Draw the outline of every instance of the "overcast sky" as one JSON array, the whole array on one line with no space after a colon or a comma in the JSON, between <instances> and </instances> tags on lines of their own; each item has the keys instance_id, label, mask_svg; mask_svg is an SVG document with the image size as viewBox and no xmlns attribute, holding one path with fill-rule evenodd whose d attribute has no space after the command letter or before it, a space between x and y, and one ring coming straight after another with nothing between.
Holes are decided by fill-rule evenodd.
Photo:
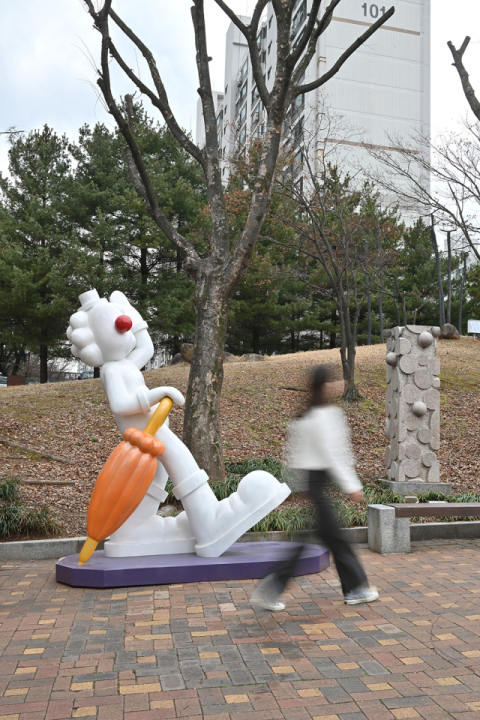
<instances>
[{"instance_id":1,"label":"overcast sky","mask_svg":"<svg viewBox=\"0 0 480 720\"><path fill-rule=\"evenodd\" d=\"M94 89L96 75L89 54L98 67L100 39L81 0L17 0L0 4L0 131L13 127L27 131L49 124L60 134L67 133L72 139L76 139L78 128L85 123L104 122L113 128L113 122L97 99ZM196 78L193 34L188 0L114 0L114 8L154 53L170 98L171 105L181 124L194 133L198 82ZM480 3L473 0L432 0L432 128L434 132L446 127L453 127L468 111L456 71L451 64L451 56L446 44L451 39L458 48L467 33L473 38L464 59L473 83L480 95ZM229 22L212 0L206 0L208 38L214 89L223 88L224 38ZM118 44L132 67L136 68L138 62L144 80L146 74L139 60L129 46L119 40ZM250 14L255 0L230 0L230 6L239 14ZM120 74L114 74L114 90L117 97L131 89ZM8 143L5 136L0 136L0 170L6 171Z\"/></svg>"}]
</instances>

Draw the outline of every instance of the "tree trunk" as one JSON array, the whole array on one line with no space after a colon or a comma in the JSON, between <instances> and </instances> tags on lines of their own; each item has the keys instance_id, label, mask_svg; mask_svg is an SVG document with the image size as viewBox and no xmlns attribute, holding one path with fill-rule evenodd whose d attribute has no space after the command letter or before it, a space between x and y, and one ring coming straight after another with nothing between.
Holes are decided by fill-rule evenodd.
<instances>
[{"instance_id":1,"label":"tree trunk","mask_svg":"<svg viewBox=\"0 0 480 720\"><path fill-rule=\"evenodd\" d=\"M378 308L379 312L380 334L380 341L383 345L384 341L384 336L383 313L383 294L382 290L383 286L383 271L381 269L379 278L380 282L379 300L379 304ZM377 235L377 251L381 250L380 249L380 239Z\"/></svg>"},{"instance_id":2,"label":"tree trunk","mask_svg":"<svg viewBox=\"0 0 480 720\"><path fill-rule=\"evenodd\" d=\"M447 270L447 323L451 323L451 285L452 265L451 242L451 232L447 230L447 257L448 261Z\"/></svg>"},{"instance_id":3,"label":"tree trunk","mask_svg":"<svg viewBox=\"0 0 480 720\"><path fill-rule=\"evenodd\" d=\"M346 403L353 402L360 400L362 396L359 393L355 383L355 362L356 350L354 337L352 335L346 344L345 363L343 357L342 358L343 374L345 385L344 395L343 396Z\"/></svg>"},{"instance_id":4,"label":"tree trunk","mask_svg":"<svg viewBox=\"0 0 480 720\"><path fill-rule=\"evenodd\" d=\"M141 281L142 285L146 285L148 280L149 271L148 266L148 251L146 247L140 249L140 265Z\"/></svg>"},{"instance_id":5,"label":"tree trunk","mask_svg":"<svg viewBox=\"0 0 480 720\"><path fill-rule=\"evenodd\" d=\"M367 332L367 345L371 345L372 335L372 323L371 300L371 296L369 291L367 301L367 315L368 319Z\"/></svg>"},{"instance_id":6,"label":"tree trunk","mask_svg":"<svg viewBox=\"0 0 480 720\"><path fill-rule=\"evenodd\" d=\"M383 345L384 341L384 335L383 312L383 294L381 290L379 293L379 311L380 333L380 341ZM380 282L382 282L382 277L380 277Z\"/></svg>"},{"instance_id":7,"label":"tree trunk","mask_svg":"<svg viewBox=\"0 0 480 720\"><path fill-rule=\"evenodd\" d=\"M254 328L252 332L252 341L253 353L260 354L260 350L259 339L260 341L259 333L257 328Z\"/></svg>"},{"instance_id":8,"label":"tree trunk","mask_svg":"<svg viewBox=\"0 0 480 720\"><path fill-rule=\"evenodd\" d=\"M330 338L329 345L330 349L334 349L336 346L336 333L337 332L333 331L330 334ZM331 314L331 323L335 325L337 321L337 315L336 310L333 310Z\"/></svg>"},{"instance_id":9,"label":"tree trunk","mask_svg":"<svg viewBox=\"0 0 480 720\"><path fill-rule=\"evenodd\" d=\"M361 397L355 385L355 367L356 345L356 333L352 331L349 304L342 296L338 301L339 318L341 331L341 344L340 351L342 366L343 377L345 385L343 398L347 404L354 401L358 401Z\"/></svg>"},{"instance_id":10,"label":"tree trunk","mask_svg":"<svg viewBox=\"0 0 480 720\"><path fill-rule=\"evenodd\" d=\"M400 326L400 315L397 301L395 297L394 296L393 301L396 313L397 319L397 326Z\"/></svg>"},{"instance_id":11,"label":"tree trunk","mask_svg":"<svg viewBox=\"0 0 480 720\"><path fill-rule=\"evenodd\" d=\"M290 338L291 350L293 354L295 351L295 333L293 329L291 329L290 332Z\"/></svg>"},{"instance_id":12,"label":"tree trunk","mask_svg":"<svg viewBox=\"0 0 480 720\"><path fill-rule=\"evenodd\" d=\"M467 265L467 253L463 253L463 268L460 287L459 292L459 307L458 326L458 330L461 336L462 334L462 320L463 300L463 296L464 286L466 281Z\"/></svg>"},{"instance_id":13,"label":"tree trunk","mask_svg":"<svg viewBox=\"0 0 480 720\"><path fill-rule=\"evenodd\" d=\"M367 345L371 345L372 326L371 303L370 283L369 272L366 270L365 275L366 290L367 298ZM365 240L365 257L368 258L368 245Z\"/></svg>"},{"instance_id":14,"label":"tree trunk","mask_svg":"<svg viewBox=\"0 0 480 720\"><path fill-rule=\"evenodd\" d=\"M24 355L25 355L24 351L18 351L14 353L14 361L11 373L13 375L17 375L18 371L19 371L22 360L24 360Z\"/></svg>"},{"instance_id":15,"label":"tree trunk","mask_svg":"<svg viewBox=\"0 0 480 720\"><path fill-rule=\"evenodd\" d=\"M211 481L216 482L223 480L225 474L219 416L220 397L223 380L223 356L230 298L225 296L224 281L220 274L217 278L210 265L198 271L195 287L195 296L196 326L193 355L186 398L183 438L200 467L206 471Z\"/></svg>"},{"instance_id":16,"label":"tree trunk","mask_svg":"<svg viewBox=\"0 0 480 720\"><path fill-rule=\"evenodd\" d=\"M436 235L434 227L434 218L432 214L431 227L431 240L436 260L439 301L439 324L441 328L445 323L444 295L441 268L441 263L437 240L436 239Z\"/></svg>"},{"instance_id":17,"label":"tree trunk","mask_svg":"<svg viewBox=\"0 0 480 720\"><path fill-rule=\"evenodd\" d=\"M402 318L403 326L406 326L407 322L406 303L406 293L405 291L401 294L402 314Z\"/></svg>"},{"instance_id":18,"label":"tree trunk","mask_svg":"<svg viewBox=\"0 0 480 720\"><path fill-rule=\"evenodd\" d=\"M48 383L48 369L47 365L48 357L48 346L41 344L40 347L40 383Z\"/></svg>"}]
</instances>

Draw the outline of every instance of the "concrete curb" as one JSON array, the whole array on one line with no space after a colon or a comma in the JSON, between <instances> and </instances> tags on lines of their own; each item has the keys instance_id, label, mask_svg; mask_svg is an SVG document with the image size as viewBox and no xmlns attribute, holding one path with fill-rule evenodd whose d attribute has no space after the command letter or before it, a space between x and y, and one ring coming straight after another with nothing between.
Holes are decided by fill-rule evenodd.
<instances>
[{"instance_id":1,"label":"concrete curb","mask_svg":"<svg viewBox=\"0 0 480 720\"><path fill-rule=\"evenodd\" d=\"M456 539L460 540L480 538L480 521L458 521L456 522L432 523L416 523L410 525L410 529L411 541L447 540Z\"/></svg>"},{"instance_id":2,"label":"concrete curb","mask_svg":"<svg viewBox=\"0 0 480 720\"><path fill-rule=\"evenodd\" d=\"M77 537L75 538L51 539L26 541L4 542L0 543L0 561L7 560L56 559L74 554L79 553L87 537ZM98 544L98 549L103 549L103 541Z\"/></svg>"},{"instance_id":3,"label":"concrete curb","mask_svg":"<svg viewBox=\"0 0 480 720\"><path fill-rule=\"evenodd\" d=\"M55 559L79 553L86 538L81 536L76 538L53 539L7 542L0 543L0 562L6 560L21 560ZM266 533L258 533L248 532L241 537L238 542L283 541L291 539L288 534L278 531L271 531ZM367 542L367 528L348 528L343 530L347 535L350 542L355 544ZM302 533L302 540L309 543L317 542L314 531ZM98 549L103 549L103 542L98 544Z\"/></svg>"},{"instance_id":4,"label":"concrete curb","mask_svg":"<svg viewBox=\"0 0 480 720\"><path fill-rule=\"evenodd\" d=\"M6 542L0 543L0 562L7 560L24 561L42 559L55 559L79 553L86 538L81 536L75 538L53 539L26 541ZM457 522L412 524L410 527L411 541L448 540L476 539L480 537L480 521L461 521ZM265 533L247 533L240 538L238 542L279 541L285 541L291 537L277 530ZM368 527L355 527L342 530L351 544L366 544L368 540ZM317 543L315 532L311 531L301 535L304 542ZM97 549L103 549L103 542L100 542Z\"/></svg>"}]
</instances>

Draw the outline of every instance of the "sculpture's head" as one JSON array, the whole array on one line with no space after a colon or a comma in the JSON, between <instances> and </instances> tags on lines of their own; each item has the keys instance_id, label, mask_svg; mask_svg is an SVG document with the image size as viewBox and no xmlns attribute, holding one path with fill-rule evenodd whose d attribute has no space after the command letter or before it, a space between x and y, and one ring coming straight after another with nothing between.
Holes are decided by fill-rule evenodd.
<instances>
[{"instance_id":1,"label":"sculpture's head","mask_svg":"<svg viewBox=\"0 0 480 720\"><path fill-rule=\"evenodd\" d=\"M135 347L136 341L132 330L132 319L125 314L121 306L104 298L100 298L96 290L90 290L78 296L82 306L70 319L70 324L67 330L67 336L72 345L71 350L73 355L77 356L87 365L93 367L100 367L107 362L124 360Z\"/></svg>"}]
</instances>

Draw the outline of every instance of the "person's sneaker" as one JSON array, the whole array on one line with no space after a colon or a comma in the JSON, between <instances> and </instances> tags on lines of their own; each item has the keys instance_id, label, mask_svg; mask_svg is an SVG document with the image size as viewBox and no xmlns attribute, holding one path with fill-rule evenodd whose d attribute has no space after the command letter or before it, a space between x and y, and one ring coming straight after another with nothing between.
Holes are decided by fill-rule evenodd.
<instances>
[{"instance_id":1,"label":"person's sneaker","mask_svg":"<svg viewBox=\"0 0 480 720\"><path fill-rule=\"evenodd\" d=\"M367 587L361 587L357 588L350 592L344 595L344 600L345 604L351 605L356 604L367 602L372 602L378 599L379 595L375 587L371 586Z\"/></svg>"},{"instance_id":2,"label":"person's sneaker","mask_svg":"<svg viewBox=\"0 0 480 720\"><path fill-rule=\"evenodd\" d=\"M261 580L260 582L253 591L250 597L250 602L263 608L272 611L280 611L285 609L285 604L280 601L278 593L275 592L274 585L274 575L270 575Z\"/></svg>"}]
</instances>

